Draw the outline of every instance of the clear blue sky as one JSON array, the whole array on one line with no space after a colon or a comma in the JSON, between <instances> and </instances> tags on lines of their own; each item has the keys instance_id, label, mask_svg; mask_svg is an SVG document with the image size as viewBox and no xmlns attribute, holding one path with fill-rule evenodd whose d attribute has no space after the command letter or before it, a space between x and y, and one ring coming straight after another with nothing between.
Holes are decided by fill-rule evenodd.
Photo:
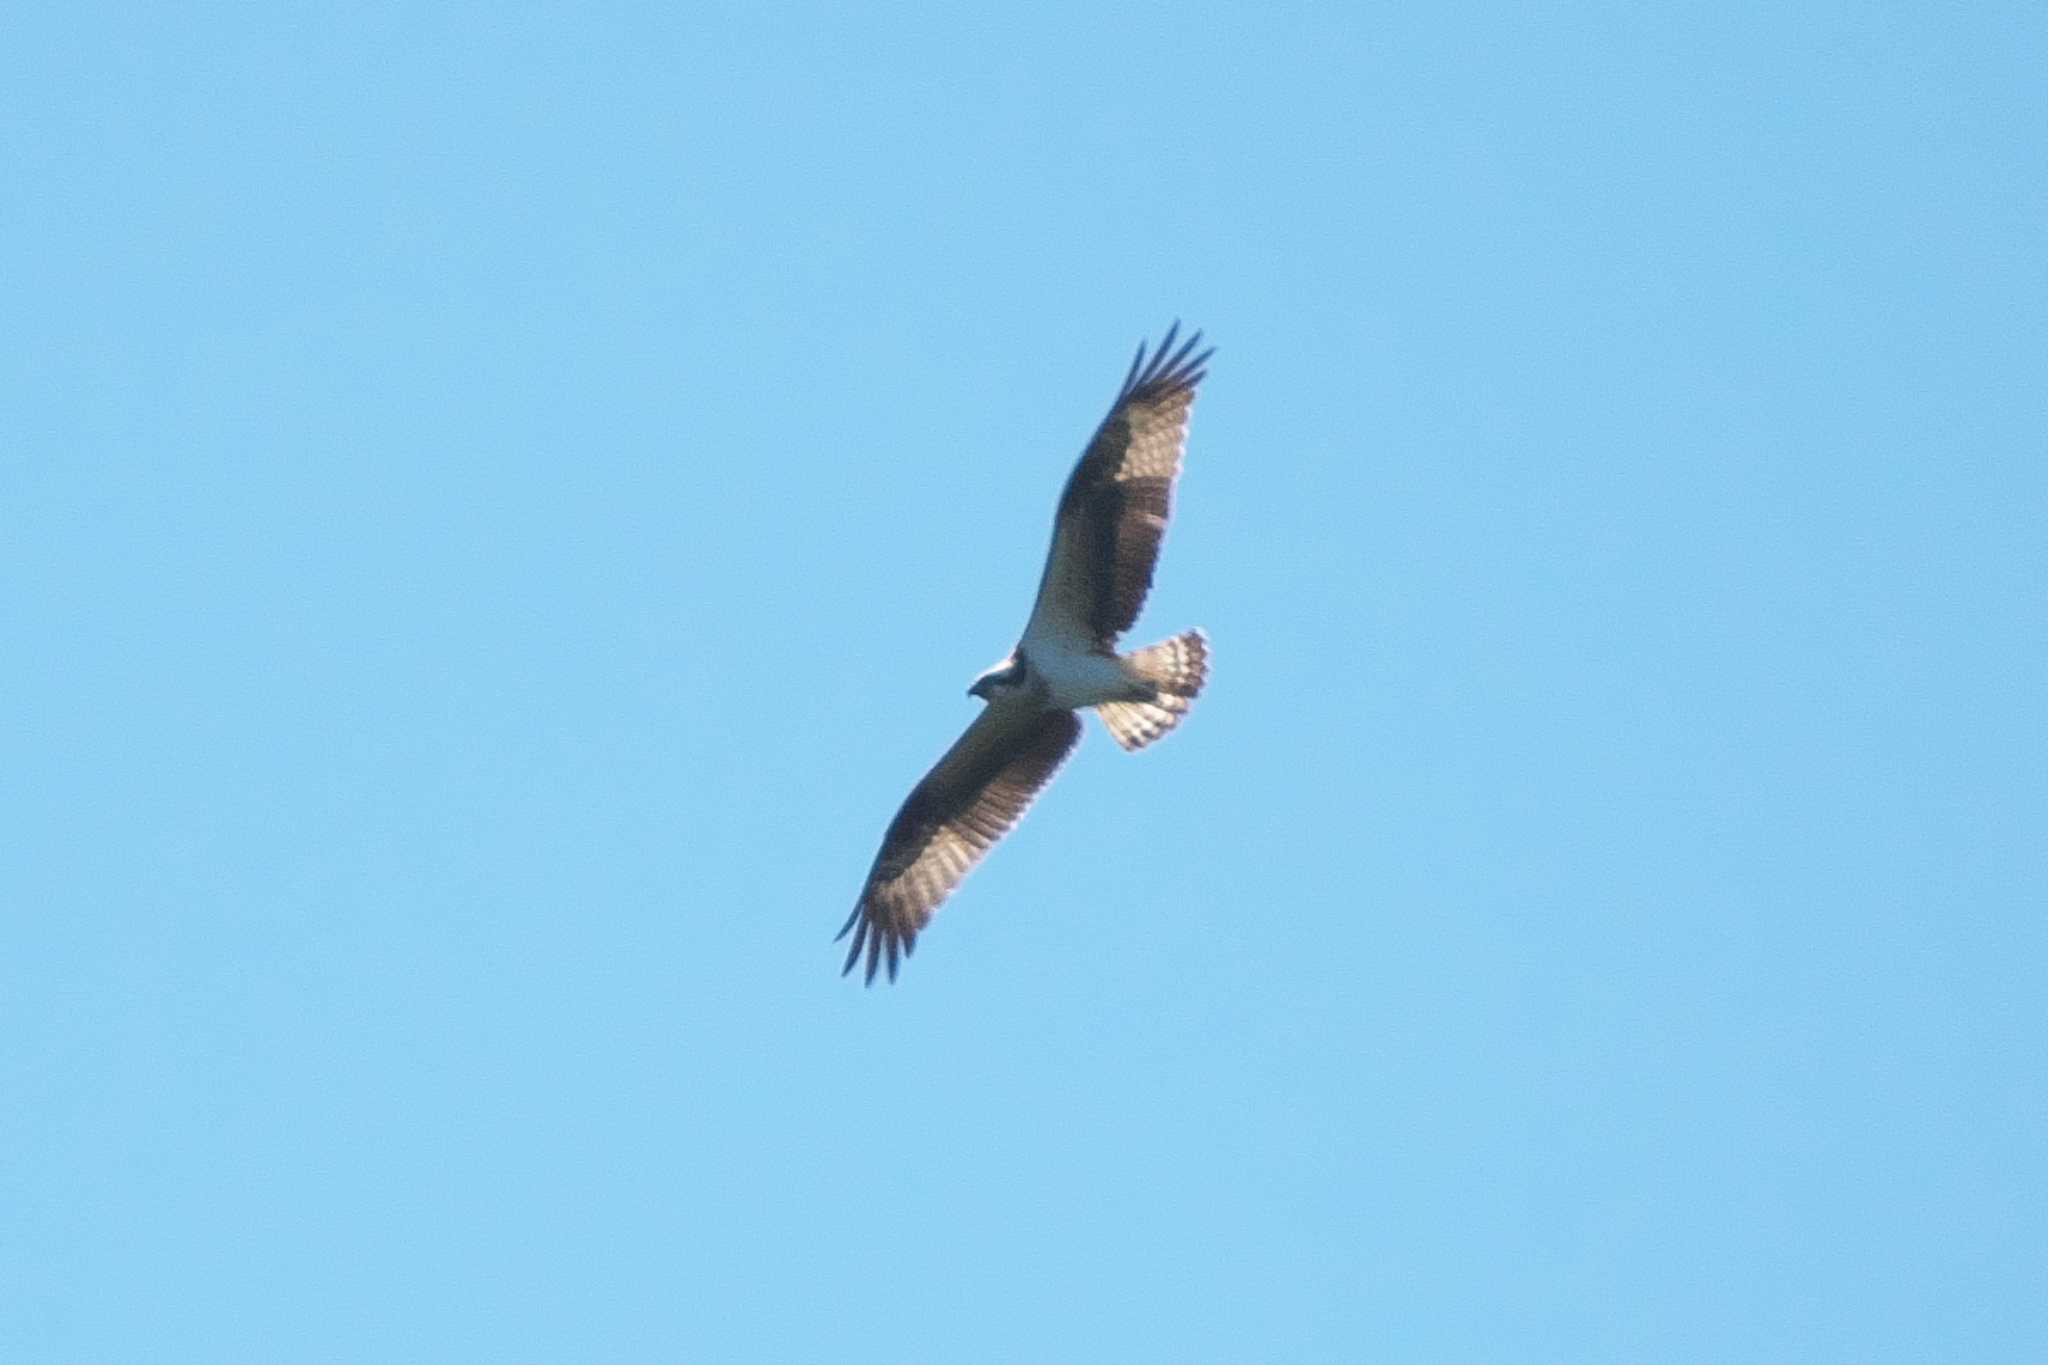
<instances>
[{"instance_id":1,"label":"clear blue sky","mask_svg":"<svg viewBox=\"0 0 2048 1365\"><path fill-rule=\"evenodd\" d=\"M2000 5L1050 6L996 13L738 5L17 8L0 43L5 359L0 362L0 802L0 1356L11 1362L246 1361L2015 1361L2048 1359L2048 734L2048 10ZM974 712L964 686L1011 644L1036 580L1056 490L1139 341L1181 316L1218 344L1154 600L1134 640L1206 626L1217 673L1189 725L1136 759L1091 733L1049 796L943 911L895 988L842 981L832 941L896 803Z\"/></svg>"}]
</instances>

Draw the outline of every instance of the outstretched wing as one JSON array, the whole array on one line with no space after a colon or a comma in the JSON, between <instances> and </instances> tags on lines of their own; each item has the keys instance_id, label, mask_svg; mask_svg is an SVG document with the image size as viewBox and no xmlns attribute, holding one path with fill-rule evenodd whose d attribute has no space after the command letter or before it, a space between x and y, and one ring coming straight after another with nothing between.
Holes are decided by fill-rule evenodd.
<instances>
[{"instance_id":1,"label":"outstretched wing","mask_svg":"<svg viewBox=\"0 0 2048 1365\"><path fill-rule=\"evenodd\" d=\"M980 860L1016 823L1069 755L1080 737L1081 723L1071 711L1030 711L1018 706L989 704L912 792L891 823L856 906L839 936L854 935L842 973L850 972L865 952L867 982L871 984L884 957L891 981L936 909Z\"/></svg>"},{"instance_id":2,"label":"outstretched wing","mask_svg":"<svg viewBox=\"0 0 2048 1365\"><path fill-rule=\"evenodd\" d=\"M1142 343L1115 402L1071 474L1059 501L1050 553L1023 640L1058 638L1072 648L1109 647L1134 623L1149 591L1181 463L1191 405L1212 349L1197 351L1202 335L1197 331L1176 348L1177 322L1148 359Z\"/></svg>"}]
</instances>

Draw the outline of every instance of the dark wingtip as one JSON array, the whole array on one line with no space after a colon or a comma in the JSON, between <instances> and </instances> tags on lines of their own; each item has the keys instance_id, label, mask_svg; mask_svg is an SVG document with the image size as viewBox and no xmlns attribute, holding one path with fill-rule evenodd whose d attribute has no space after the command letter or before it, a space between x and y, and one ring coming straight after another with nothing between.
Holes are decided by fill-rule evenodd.
<instances>
[{"instance_id":1,"label":"dark wingtip","mask_svg":"<svg viewBox=\"0 0 2048 1365\"><path fill-rule=\"evenodd\" d=\"M1120 397L1129 392L1135 383L1146 356L1147 347L1145 342L1141 340L1119 392Z\"/></svg>"},{"instance_id":2,"label":"dark wingtip","mask_svg":"<svg viewBox=\"0 0 2048 1365\"><path fill-rule=\"evenodd\" d=\"M1142 342L1119 396L1119 401L1140 391L1151 390L1161 393L1193 388L1206 376L1206 364L1215 351L1214 346L1196 353L1204 335L1198 328L1181 341L1179 337L1181 321L1175 318L1156 347L1149 349Z\"/></svg>"},{"instance_id":3,"label":"dark wingtip","mask_svg":"<svg viewBox=\"0 0 2048 1365\"><path fill-rule=\"evenodd\" d=\"M863 985L872 986L885 964L890 982L896 981L901 962L914 952L915 934L904 935L893 930L889 925L870 919L866 914L866 903L864 899L854 910L833 941L841 941L851 932L853 937L841 970L842 977L850 975L866 956Z\"/></svg>"},{"instance_id":4,"label":"dark wingtip","mask_svg":"<svg viewBox=\"0 0 2048 1365\"><path fill-rule=\"evenodd\" d=\"M853 937L841 970L842 977L852 974L864 954L867 958L864 985L872 985L876 976L879 950L886 935L885 929L865 916L866 904L864 900L858 904L834 941L845 938L849 931L853 931Z\"/></svg>"},{"instance_id":5,"label":"dark wingtip","mask_svg":"<svg viewBox=\"0 0 2048 1365\"><path fill-rule=\"evenodd\" d=\"M867 928L863 923L860 932L855 934L842 967L842 978L852 972L862 952L867 936ZM861 909L857 906L854 915L835 937L834 942L843 939L861 917Z\"/></svg>"}]
</instances>

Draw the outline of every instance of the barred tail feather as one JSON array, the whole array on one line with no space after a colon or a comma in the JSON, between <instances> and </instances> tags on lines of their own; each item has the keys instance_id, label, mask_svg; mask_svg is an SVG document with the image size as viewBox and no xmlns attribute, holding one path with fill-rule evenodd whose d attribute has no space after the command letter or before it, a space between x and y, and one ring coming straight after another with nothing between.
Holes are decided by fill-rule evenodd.
<instances>
[{"instance_id":1,"label":"barred tail feather","mask_svg":"<svg viewBox=\"0 0 2048 1365\"><path fill-rule=\"evenodd\" d=\"M1154 695L1148 699L1104 703L1095 708L1113 737L1125 750L1139 750L1172 730L1186 714L1207 680L1209 666L1207 637L1199 630L1193 630L1122 657L1126 670L1136 680L1151 686Z\"/></svg>"}]
</instances>

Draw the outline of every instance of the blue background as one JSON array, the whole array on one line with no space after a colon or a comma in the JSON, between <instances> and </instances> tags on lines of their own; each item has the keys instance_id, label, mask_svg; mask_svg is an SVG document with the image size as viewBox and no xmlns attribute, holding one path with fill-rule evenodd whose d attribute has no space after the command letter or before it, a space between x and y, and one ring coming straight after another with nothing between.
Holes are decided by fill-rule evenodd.
<instances>
[{"instance_id":1,"label":"blue background","mask_svg":"<svg viewBox=\"0 0 2048 1365\"><path fill-rule=\"evenodd\" d=\"M2041 979L2048 964L2048 471L2048 12L2037 5L1063 6L1007 10L475 5L27 8L0 42L7 345L0 367L0 802L0 1355L11 1361L2015 1361L2048 1359L2048 1051ZM962 691L1022 624L1058 486L1137 344L1179 315L1218 343L1156 592L1133 642L1207 626L1217 673L1188 726L1137 759L1092 732L1051 794L944 911L894 989L841 981L832 941L896 803L974 711Z\"/></svg>"}]
</instances>

